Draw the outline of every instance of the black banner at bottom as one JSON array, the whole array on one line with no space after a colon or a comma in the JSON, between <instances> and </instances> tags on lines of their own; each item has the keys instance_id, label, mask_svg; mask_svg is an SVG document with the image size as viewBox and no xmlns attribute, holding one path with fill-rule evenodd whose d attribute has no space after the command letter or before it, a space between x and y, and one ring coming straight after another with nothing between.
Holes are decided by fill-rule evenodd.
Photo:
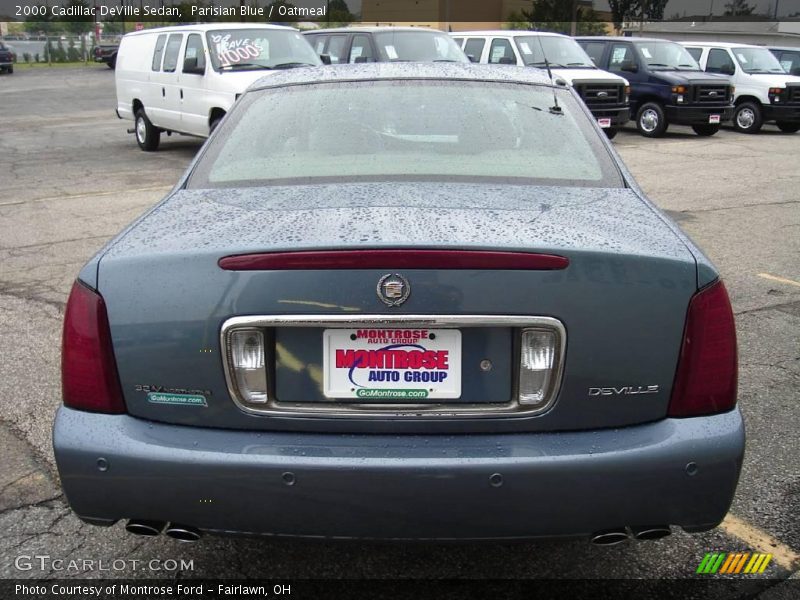
<instances>
[{"instance_id":1,"label":"black banner at bottom","mask_svg":"<svg viewBox=\"0 0 800 600\"><path fill-rule=\"evenodd\" d=\"M787 600L800 597L800 580L750 579L596 580L416 580L406 579L384 580L302 580L280 579L252 580L169 580L64 579L60 580L0 580L0 597L4 600L78 600L91 599L114 600L209 600L235 598L258 599L262 598L302 600L311 599L409 599L427 598L463 600L467 598L544 600L555 599L574 600L589 598L601 600L632 599L707 599L734 600L756 598L767 600Z\"/></svg>"}]
</instances>

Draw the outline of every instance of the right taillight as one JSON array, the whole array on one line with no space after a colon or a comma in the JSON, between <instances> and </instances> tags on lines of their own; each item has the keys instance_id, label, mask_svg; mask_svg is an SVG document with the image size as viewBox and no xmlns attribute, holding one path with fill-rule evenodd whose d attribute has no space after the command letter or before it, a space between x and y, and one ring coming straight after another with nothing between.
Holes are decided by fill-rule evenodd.
<instances>
[{"instance_id":1,"label":"right taillight","mask_svg":"<svg viewBox=\"0 0 800 600\"><path fill-rule=\"evenodd\" d=\"M737 391L737 350L734 317L726 289L720 280L695 294L689 303L681 351L668 412L669 417L687 417L713 414L727 411L735 407Z\"/></svg>"},{"instance_id":2,"label":"right taillight","mask_svg":"<svg viewBox=\"0 0 800 600\"><path fill-rule=\"evenodd\" d=\"M62 389L64 405L76 409L107 413L124 413L125 409L113 351L105 303L100 295L77 280L72 288L65 312L62 342Z\"/></svg>"}]
</instances>

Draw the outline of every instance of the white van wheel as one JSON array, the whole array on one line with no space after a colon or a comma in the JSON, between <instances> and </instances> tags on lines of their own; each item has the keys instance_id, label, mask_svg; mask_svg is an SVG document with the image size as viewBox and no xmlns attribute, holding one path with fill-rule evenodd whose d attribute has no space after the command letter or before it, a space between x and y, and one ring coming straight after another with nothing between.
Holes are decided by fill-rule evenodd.
<instances>
[{"instance_id":1,"label":"white van wheel","mask_svg":"<svg viewBox=\"0 0 800 600\"><path fill-rule=\"evenodd\" d=\"M142 150L147 151L153 151L158 148L160 140L161 130L155 127L148 119L143 108L136 111L135 120L135 132L137 143Z\"/></svg>"}]
</instances>

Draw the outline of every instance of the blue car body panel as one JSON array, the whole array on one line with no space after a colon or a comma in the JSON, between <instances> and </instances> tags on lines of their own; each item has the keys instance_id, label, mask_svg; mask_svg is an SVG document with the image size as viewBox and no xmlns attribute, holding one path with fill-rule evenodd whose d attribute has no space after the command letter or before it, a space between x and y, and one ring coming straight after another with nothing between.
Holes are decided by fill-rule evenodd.
<instances>
[{"instance_id":1,"label":"blue car body panel","mask_svg":"<svg viewBox=\"0 0 800 600\"><path fill-rule=\"evenodd\" d=\"M727 513L741 466L744 431L740 411L693 419L670 419L623 429L566 433L464 435L348 435L239 432L149 423L129 416L97 415L61 408L57 417L54 444L63 486L75 512L94 523L112 522L122 515L192 524L202 530L288 536L400 539L495 539L587 535L607 528L671 523L695 532L715 527ZM97 469L97 456L104 456L109 466L104 472Z\"/></svg>"},{"instance_id":2,"label":"blue car body panel","mask_svg":"<svg viewBox=\"0 0 800 600\"><path fill-rule=\"evenodd\" d=\"M72 509L89 523L108 524L127 518L177 522L211 532L342 538L423 539L495 539L582 535L609 528L678 525L691 532L711 529L723 519L732 501L744 452L744 429L739 409L711 416L678 419L666 417L690 298L719 276L710 261L670 219L648 201L584 106L586 119L619 169L620 187L603 188L440 181L347 182L226 189L186 189L197 161L227 126L219 127L174 190L102 249L83 269L78 278L103 296L127 414L109 416L61 407L54 423L54 449L62 484ZM544 413L488 416L348 417L254 414L238 407L226 384L220 335L224 323L235 316L303 315L319 320L344 315L373 315L387 322L410 315L503 315L557 318L567 332L563 370L556 399ZM405 305L390 308L376 298L376 283L386 269L231 271L219 267L221 257L254 252L384 248L542 252L570 259L564 270L404 269L413 291ZM471 65L375 64L279 72L254 84L250 90L321 82L380 79L450 78L551 85L536 69ZM513 346L514 329L500 326L463 331L465 399L488 406L509 400L519 359ZM291 364L275 358L276 392L298 406L319 400L320 328L294 330L280 326L270 333L291 354ZM150 389L195 390L205 402L190 406L150 402ZM651 393L589 394L596 388L657 389ZM484 358L491 358L497 370L482 381L476 371Z\"/></svg>"}]
</instances>

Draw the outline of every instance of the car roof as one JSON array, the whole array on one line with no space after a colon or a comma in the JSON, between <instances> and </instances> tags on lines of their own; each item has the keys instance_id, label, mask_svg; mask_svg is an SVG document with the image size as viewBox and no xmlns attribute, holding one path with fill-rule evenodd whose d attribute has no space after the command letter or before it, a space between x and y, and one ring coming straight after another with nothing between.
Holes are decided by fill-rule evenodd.
<instances>
[{"instance_id":1,"label":"car roof","mask_svg":"<svg viewBox=\"0 0 800 600\"><path fill-rule=\"evenodd\" d=\"M163 33L193 31L204 32L220 30L253 29L269 29L297 31L293 28L279 25L256 23L235 23L219 22L217 23L193 24L145 29L138 31L129 33L124 37L142 35L152 33Z\"/></svg>"},{"instance_id":2,"label":"car roof","mask_svg":"<svg viewBox=\"0 0 800 600\"><path fill-rule=\"evenodd\" d=\"M544 71L525 67L486 65L474 63L442 63L404 62L402 63L374 63L348 64L309 68L301 68L279 71L261 78L251 85L250 90L262 89L289 85L308 84L339 81L364 81L406 79L416 79L474 81L489 81L541 85L551 87L561 87L553 84Z\"/></svg>"},{"instance_id":3,"label":"car roof","mask_svg":"<svg viewBox=\"0 0 800 600\"><path fill-rule=\"evenodd\" d=\"M644 37L622 36L575 36L575 39L583 40L602 41L617 41L640 42L668 42L673 40L669 40L661 38Z\"/></svg>"},{"instance_id":4,"label":"car roof","mask_svg":"<svg viewBox=\"0 0 800 600\"><path fill-rule=\"evenodd\" d=\"M478 30L474 31L458 31L450 32L450 36L459 37L485 36L506 37L531 36L556 37L570 37L558 33L527 30Z\"/></svg>"},{"instance_id":5,"label":"car roof","mask_svg":"<svg viewBox=\"0 0 800 600\"><path fill-rule=\"evenodd\" d=\"M393 31L400 32L418 32L445 33L437 29L425 27L395 26L353 26L351 27L346 27L319 29L313 29L302 32L304 34L335 33L368 33L389 32Z\"/></svg>"},{"instance_id":6,"label":"car roof","mask_svg":"<svg viewBox=\"0 0 800 600\"><path fill-rule=\"evenodd\" d=\"M800 47L782 46L777 46L772 45L768 46L764 46L771 50L775 50L790 51L800 52Z\"/></svg>"},{"instance_id":7,"label":"car roof","mask_svg":"<svg viewBox=\"0 0 800 600\"><path fill-rule=\"evenodd\" d=\"M692 41L681 41L677 43L688 46L707 47L734 48L762 48L766 49L766 47L743 43L721 42L710 42L704 41L700 42Z\"/></svg>"}]
</instances>

